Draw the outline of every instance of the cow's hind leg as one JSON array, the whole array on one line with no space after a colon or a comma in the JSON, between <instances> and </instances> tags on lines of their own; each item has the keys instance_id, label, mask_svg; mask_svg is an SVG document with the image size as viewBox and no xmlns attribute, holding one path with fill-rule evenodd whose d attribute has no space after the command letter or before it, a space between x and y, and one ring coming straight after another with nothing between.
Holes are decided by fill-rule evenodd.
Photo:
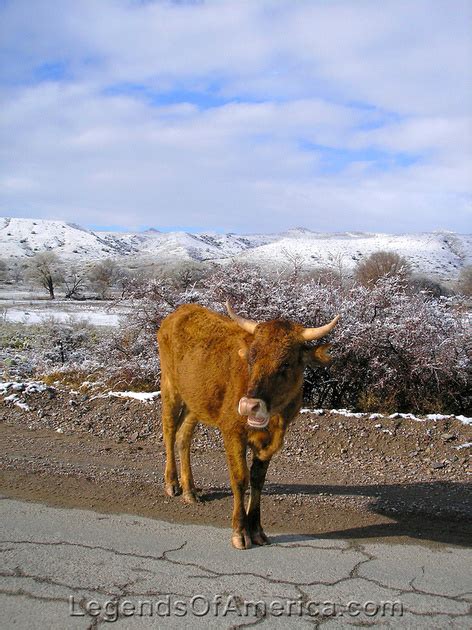
<instances>
[{"instance_id":1,"label":"cow's hind leg","mask_svg":"<svg viewBox=\"0 0 472 630\"><path fill-rule=\"evenodd\" d=\"M174 496L180 493L175 456L175 443L177 431L185 410L181 398L173 389L170 383L166 380L161 386L163 435L166 452L166 462L164 480L165 493L170 496Z\"/></svg>"},{"instance_id":2,"label":"cow's hind leg","mask_svg":"<svg viewBox=\"0 0 472 630\"><path fill-rule=\"evenodd\" d=\"M180 464L180 478L182 489L182 497L185 502L192 503L199 501L199 497L197 495L191 467L190 456L190 449L193 432L198 420L192 413L188 413L177 432L176 440L179 452Z\"/></svg>"},{"instance_id":3,"label":"cow's hind leg","mask_svg":"<svg viewBox=\"0 0 472 630\"><path fill-rule=\"evenodd\" d=\"M231 433L227 434L223 433L225 448L228 464L231 486L234 499L234 503L232 521L232 545L238 549L249 549L251 546L251 539L248 528L247 519L244 502L244 496L248 486L249 480L249 472L246 460L246 441L242 436Z\"/></svg>"},{"instance_id":4,"label":"cow's hind leg","mask_svg":"<svg viewBox=\"0 0 472 630\"><path fill-rule=\"evenodd\" d=\"M261 494L270 460L263 461L254 456L250 472L250 498L248 506L247 517L250 536L253 543L259 545L265 545L270 543L263 530L261 523L260 504Z\"/></svg>"}]
</instances>

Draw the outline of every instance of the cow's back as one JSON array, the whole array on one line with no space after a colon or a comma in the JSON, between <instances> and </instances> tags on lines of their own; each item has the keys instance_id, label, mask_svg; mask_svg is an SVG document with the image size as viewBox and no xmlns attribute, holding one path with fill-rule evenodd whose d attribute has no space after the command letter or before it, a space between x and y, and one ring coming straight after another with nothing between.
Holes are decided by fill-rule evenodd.
<instances>
[{"instance_id":1,"label":"cow's back","mask_svg":"<svg viewBox=\"0 0 472 630\"><path fill-rule=\"evenodd\" d=\"M161 376L162 386L171 387L182 399L186 406L204 422L217 425L222 414L237 413L237 403L245 386L245 376L237 349L243 345L246 334L233 322L226 317L195 304L187 304L181 306L163 320L157 336L161 363Z\"/></svg>"}]
</instances>

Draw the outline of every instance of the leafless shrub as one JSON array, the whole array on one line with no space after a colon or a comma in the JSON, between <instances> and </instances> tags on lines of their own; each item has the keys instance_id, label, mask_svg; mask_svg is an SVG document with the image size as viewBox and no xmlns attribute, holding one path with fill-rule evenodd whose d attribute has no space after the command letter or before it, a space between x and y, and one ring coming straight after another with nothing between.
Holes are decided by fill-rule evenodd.
<instances>
[{"instance_id":1,"label":"leafless shrub","mask_svg":"<svg viewBox=\"0 0 472 630\"><path fill-rule=\"evenodd\" d=\"M382 251L378 251L361 260L357 265L354 272L355 278L359 283L365 286L370 287L374 285L381 279L387 277L394 277L403 280L405 283L409 277L411 272L409 263L405 258L394 252Z\"/></svg>"},{"instance_id":2,"label":"leafless shrub","mask_svg":"<svg viewBox=\"0 0 472 630\"><path fill-rule=\"evenodd\" d=\"M84 321L60 321L51 317L37 324L19 324L6 321L0 323L0 364L4 369L3 378L19 378L30 377L34 375L43 376L51 372L60 371L76 371L82 373L82 380L88 377L90 371L103 370L102 365L99 361L97 350L101 343L101 336L105 333Z\"/></svg>"},{"instance_id":3,"label":"leafless shrub","mask_svg":"<svg viewBox=\"0 0 472 630\"><path fill-rule=\"evenodd\" d=\"M343 284L343 280L338 271L330 267L323 267L312 270L306 277L307 280L314 282L318 284L337 287L337 288L341 288Z\"/></svg>"},{"instance_id":4,"label":"leafless shrub","mask_svg":"<svg viewBox=\"0 0 472 630\"><path fill-rule=\"evenodd\" d=\"M84 270L73 265L64 271L63 280L66 289L65 298L68 299L80 299L86 283L86 275Z\"/></svg>"},{"instance_id":5,"label":"leafless shrub","mask_svg":"<svg viewBox=\"0 0 472 630\"><path fill-rule=\"evenodd\" d=\"M7 278L10 282L17 283L24 281L25 277L25 270L27 269L27 265L25 263L22 259L16 259L10 266L9 274L9 278Z\"/></svg>"},{"instance_id":6,"label":"leafless shrub","mask_svg":"<svg viewBox=\"0 0 472 630\"><path fill-rule=\"evenodd\" d=\"M35 326L35 349L41 353L41 368L45 370L54 367L69 365L77 366L91 360L94 354L94 348L98 340L99 335L97 329L84 320L57 321L54 317L50 317Z\"/></svg>"},{"instance_id":7,"label":"leafless shrub","mask_svg":"<svg viewBox=\"0 0 472 630\"><path fill-rule=\"evenodd\" d=\"M117 262L112 259L105 259L92 265L88 271L88 276L92 287L99 295L104 300L107 296L109 291L119 274L119 267Z\"/></svg>"},{"instance_id":8,"label":"leafless shrub","mask_svg":"<svg viewBox=\"0 0 472 630\"><path fill-rule=\"evenodd\" d=\"M8 276L8 266L5 260L1 258L0 259L0 282L3 282L7 280Z\"/></svg>"},{"instance_id":9,"label":"leafless shrub","mask_svg":"<svg viewBox=\"0 0 472 630\"><path fill-rule=\"evenodd\" d=\"M449 295L451 293L441 283L425 276L416 276L411 278L408 284L409 290L413 293L421 293L425 296L431 298L438 298Z\"/></svg>"},{"instance_id":10,"label":"leafless shrub","mask_svg":"<svg viewBox=\"0 0 472 630\"><path fill-rule=\"evenodd\" d=\"M457 285L458 292L463 295L468 297L472 297L472 265L468 265L463 268L460 274Z\"/></svg>"},{"instance_id":11,"label":"leafless shrub","mask_svg":"<svg viewBox=\"0 0 472 630\"><path fill-rule=\"evenodd\" d=\"M130 314L121 318L120 328L111 330L97 350L101 361L106 365L106 379L116 387L132 387L140 389L154 389L158 387L160 371L156 335L162 319L180 304L186 301L186 293L179 292L170 278L143 279L137 276L129 280L124 297L131 306Z\"/></svg>"}]
</instances>

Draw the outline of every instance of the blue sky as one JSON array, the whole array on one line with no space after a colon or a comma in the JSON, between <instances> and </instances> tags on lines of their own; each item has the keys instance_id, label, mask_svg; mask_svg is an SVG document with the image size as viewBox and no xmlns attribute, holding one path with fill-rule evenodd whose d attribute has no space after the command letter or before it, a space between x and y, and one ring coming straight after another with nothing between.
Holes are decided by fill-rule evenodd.
<instances>
[{"instance_id":1,"label":"blue sky","mask_svg":"<svg viewBox=\"0 0 472 630\"><path fill-rule=\"evenodd\" d=\"M1 115L0 215L63 219L91 227L142 228L268 232L300 225L319 231L353 230L407 232L441 229L469 232L472 224L472 3L467 0L385 0L277 0L213 0L205 2L106 0L3 0L0 4L0 65Z\"/></svg>"}]
</instances>

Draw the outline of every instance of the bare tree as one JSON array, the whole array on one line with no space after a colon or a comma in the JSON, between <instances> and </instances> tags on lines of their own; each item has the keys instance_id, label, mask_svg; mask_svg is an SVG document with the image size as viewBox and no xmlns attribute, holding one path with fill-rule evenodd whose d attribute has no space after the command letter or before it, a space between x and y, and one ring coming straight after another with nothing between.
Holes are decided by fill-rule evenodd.
<instances>
[{"instance_id":1,"label":"bare tree","mask_svg":"<svg viewBox=\"0 0 472 630\"><path fill-rule=\"evenodd\" d=\"M14 283L18 283L22 282L25 278L25 272L27 265L22 260L15 260L10 269L10 278Z\"/></svg>"},{"instance_id":2,"label":"bare tree","mask_svg":"<svg viewBox=\"0 0 472 630\"><path fill-rule=\"evenodd\" d=\"M0 259L0 281L3 282L7 280L8 276L8 267L6 262L4 259Z\"/></svg>"},{"instance_id":3,"label":"bare tree","mask_svg":"<svg viewBox=\"0 0 472 630\"><path fill-rule=\"evenodd\" d=\"M65 272L64 277L64 282L66 289L65 299L79 299L86 280L86 277L84 271L74 266L73 266Z\"/></svg>"},{"instance_id":4,"label":"bare tree","mask_svg":"<svg viewBox=\"0 0 472 630\"><path fill-rule=\"evenodd\" d=\"M297 279L302 271L303 263L303 259L302 255L297 252L291 251L283 247L282 253L290 267L290 274L292 278Z\"/></svg>"},{"instance_id":5,"label":"bare tree","mask_svg":"<svg viewBox=\"0 0 472 630\"><path fill-rule=\"evenodd\" d=\"M89 269L88 275L92 286L97 292L103 300L106 298L110 288L116 280L119 274L119 268L115 260L110 259L106 259L96 263Z\"/></svg>"},{"instance_id":6,"label":"bare tree","mask_svg":"<svg viewBox=\"0 0 472 630\"><path fill-rule=\"evenodd\" d=\"M340 288L343 286L343 280L338 271L330 267L323 267L319 268L316 268L309 273L308 279L320 284L328 286L334 286Z\"/></svg>"},{"instance_id":7,"label":"bare tree","mask_svg":"<svg viewBox=\"0 0 472 630\"><path fill-rule=\"evenodd\" d=\"M397 278L406 282L411 274L411 269L409 263L405 258L394 252L383 251L379 251L373 253L359 262L355 269L355 277L358 282L365 286L370 287L374 285L382 278L388 277Z\"/></svg>"},{"instance_id":8,"label":"bare tree","mask_svg":"<svg viewBox=\"0 0 472 630\"><path fill-rule=\"evenodd\" d=\"M46 289L49 293L50 299L55 299L55 290L57 286L63 279L62 268L58 257L54 252L48 251L46 252L41 252L32 257L28 263L27 270L27 277L40 286Z\"/></svg>"},{"instance_id":9,"label":"bare tree","mask_svg":"<svg viewBox=\"0 0 472 630\"><path fill-rule=\"evenodd\" d=\"M184 291L188 290L197 285L199 281L201 281L205 274L205 269L203 265L191 262L183 262L176 265L170 274L174 282L176 287L181 289Z\"/></svg>"},{"instance_id":10,"label":"bare tree","mask_svg":"<svg viewBox=\"0 0 472 630\"><path fill-rule=\"evenodd\" d=\"M337 279L341 288L345 286L348 275L344 254L340 253L329 252L328 254L329 268L331 269L333 282Z\"/></svg>"}]
</instances>

